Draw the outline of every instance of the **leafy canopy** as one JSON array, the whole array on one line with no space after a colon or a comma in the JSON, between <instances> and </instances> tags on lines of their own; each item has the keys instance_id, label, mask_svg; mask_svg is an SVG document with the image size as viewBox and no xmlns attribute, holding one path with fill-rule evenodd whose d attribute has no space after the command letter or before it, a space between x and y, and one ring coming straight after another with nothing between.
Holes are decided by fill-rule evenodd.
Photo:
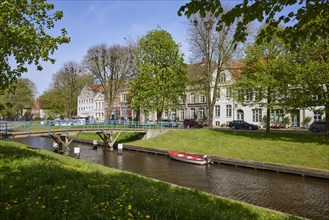
<instances>
[{"instance_id":1,"label":"leafy canopy","mask_svg":"<svg viewBox=\"0 0 329 220\"><path fill-rule=\"evenodd\" d=\"M132 105L134 109L141 109L147 112L157 111L158 119L161 118L162 113L164 110L176 107L179 103L178 98L184 96L186 77L186 66L184 63L183 55L179 52L179 46L168 32L164 30L152 30L139 40L137 52L137 68L138 72L136 78L131 83L131 89Z\"/></svg>"},{"instance_id":2,"label":"leafy canopy","mask_svg":"<svg viewBox=\"0 0 329 220\"><path fill-rule=\"evenodd\" d=\"M234 37L236 41L246 41L248 35L247 26L250 22L257 21L261 22L265 21L266 26L257 37L256 42L259 43L265 39L268 43L275 32L278 36L282 38L293 46L297 46L294 44L299 40L310 39L314 41L320 38L328 38L329 26L329 5L328 0L273 0L269 1L259 0L245 0L227 12L224 12L222 3L218 0L192 0L180 8L178 12L180 16L184 13L189 17L193 14L199 13L204 17L208 11L212 12L217 17L221 17L217 24L217 29L220 30L226 25L230 25L239 17L237 28ZM277 31L277 26L285 24L285 28L278 32Z\"/></svg>"},{"instance_id":3,"label":"leafy canopy","mask_svg":"<svg viewBox=\"0 0 329 220\"><path fill-rule=\"evenodd\" d=\"M38 70L43 70L40 61L49 61L53 63L55 60L49 56L54 53L54 51L58 49L58 45L64 43L68 43L70 39L67 37L67 33L65 29L61 29L61 33L60 36L54 37L46 33L49 30L54 28L54 24L63 17L62 11L53 11L55 5L47 3L45 0L34 0L30 1L26 0L22 0L18 1L14 0L5 0L0 2L0 86L0 91L4 91L4 89L8 87L20 77L23 72L27 72L28 70L26 66L28 64L32 64L36 65Z\"/></svg>"},{"instance_id":4,"label":"leafy canopy","mask_svg":"<svg viewBox=\"0 0 329 220\"><path fill-rule=\"evenodd\" d=\"M16 81L14 86L15 90L14 91L10 91L7 89L5 90L3 95L0 95L0 115L3 116L18 118L20 117L24 117L23 113L23 109L29 109L33 107L34 105L34 99L36 91L36 88L34 83L28 79L24 78L21 78Z\"/></svg>"}]
</instances>

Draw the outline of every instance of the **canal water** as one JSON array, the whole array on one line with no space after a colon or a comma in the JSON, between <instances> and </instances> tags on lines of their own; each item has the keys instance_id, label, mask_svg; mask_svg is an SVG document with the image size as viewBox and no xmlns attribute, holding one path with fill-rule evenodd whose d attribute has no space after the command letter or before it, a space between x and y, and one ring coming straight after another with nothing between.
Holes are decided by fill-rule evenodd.
<instances>
[{"instance_id":1,"label":"canal water","mask_svg":"<svg viewBox=\"0 0 329 220\"><path fill-rule=\"evenodd\" d=\"M146 153L124 150L122 154L118 154L117 151L109 152L101 149L93 150L91 145L76 143L72 143L69 147L80 147L80 159L104 165L110 167L128 171L182 186L200 190L221 196L288 213L312 219L329 219L329 180L320 179L280 173L237 167L226 165L218 165L214 164L205 166L193 165L173 160L168 157ZM42 137L31 137L29 138L19 138L14 140L34 147L53 151L52 150L53 139Z\"/></svg>"}]
</instances>

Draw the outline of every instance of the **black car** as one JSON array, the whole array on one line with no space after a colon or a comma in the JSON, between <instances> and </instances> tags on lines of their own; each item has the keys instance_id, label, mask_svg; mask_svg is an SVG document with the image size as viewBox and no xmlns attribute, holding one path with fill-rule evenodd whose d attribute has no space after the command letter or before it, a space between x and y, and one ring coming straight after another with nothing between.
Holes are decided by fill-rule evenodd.
<instances>
[{"instance_id":1,"label":"black car","mask_svg":"<svg viewBox=\"0 0 329 220\"><path fill-rule=\"evenodd\" d=\"M229 122L229 127L231 127L233 129L242 129L257 130L258 128L258 126L253 124L248 123L242 120L236 120Z\"/></svg>"},{"instance_id":2,"label":"black car","mask_svg":"<svg viewBox=\"0 0 329 220\"><path fill-rule=\"evenodd\" d=\"M309 126L309 130L313 132L314 133L326 131L326 122L322 121L315 121Z\"/></svg>"}]
</instances>

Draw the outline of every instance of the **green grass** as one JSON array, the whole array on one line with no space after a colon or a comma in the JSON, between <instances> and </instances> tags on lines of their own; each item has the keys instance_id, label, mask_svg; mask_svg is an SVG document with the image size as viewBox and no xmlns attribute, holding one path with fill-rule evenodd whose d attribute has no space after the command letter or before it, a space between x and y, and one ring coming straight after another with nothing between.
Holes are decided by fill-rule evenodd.
<instances>
[{"instance_id":1,"label":"green grass","mask_svg":"<svg viewBox=\"0 0 329 220\"><path fill-rule=\"evenodd\" d=\"M126 133L122 132L116 141L116 143L123 143L130 142L134 141L139 140L138 135L138 133ZM102 139L95 133L79 133L77 136L77 138L81 139L96 140L102 141ZM113 140L115 139L118 134L119 133L114 133L113 136Z\"/></svg>"},{"instance_id":2,"label":"green grass","mask_svg":"<svg viewBox=\"0 0 329 220\"><path fill-rule=\"evenodd\" d=\"M182 130L172 131L148 140L140 140L130 143L138 146L151 147L161 149L167 149L219 156L248 160L298 166L323 169L329 170L329 139L321 135L293 133L270 133L242 131L224 131L200 129L192 129L188 130Z\"/></svg>"},{"instance_id":3,"label":"green grass","mask_svg":"<svg viewBox=\"0 0 329 220\"><path fill-rule=\"evenodd\" d=\"M0 141L0 219L125 219L296 219L295 217L227 199L219 198L209 194L194 190L190 190L133 174L74 159L42 150L32 149L17 143Z\"/></svg>"}]
</instances>

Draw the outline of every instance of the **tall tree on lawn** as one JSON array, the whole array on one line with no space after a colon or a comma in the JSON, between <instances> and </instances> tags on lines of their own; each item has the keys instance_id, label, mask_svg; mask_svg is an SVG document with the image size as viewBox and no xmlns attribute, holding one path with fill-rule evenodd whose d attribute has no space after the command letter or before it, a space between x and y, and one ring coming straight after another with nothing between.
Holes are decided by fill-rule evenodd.
<instances>
[{"instance_id":1,"label":"tall tree on lawn","mask_svg":"<svg viewBox=\"0 0 329 220\"><path fill-rule=\"evenodd\" d=\"M185 98L186 66L184 63L183 55L179 49L179 45L175 42L170 34L164 30L158 29L150 31L139 40L137 50L137 75L131 82L131 88L129 96L132 103L132 107L136 110L142 110L146 113L156 111L157 115L157 121L161 120L163 112L166 110L176 109L179 105L179 98Z\"/></svg>"}]
</instances>

